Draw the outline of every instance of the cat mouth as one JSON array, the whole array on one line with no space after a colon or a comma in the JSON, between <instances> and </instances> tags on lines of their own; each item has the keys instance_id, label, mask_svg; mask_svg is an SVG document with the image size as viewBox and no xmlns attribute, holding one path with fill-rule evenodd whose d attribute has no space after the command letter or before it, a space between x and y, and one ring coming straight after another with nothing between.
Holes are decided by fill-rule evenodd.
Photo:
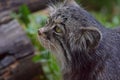
<instances>
[{"instance_id":1,"label":"cat mouth","mask_svg":"<svg viewBox=\"0 0 120 80\"><path fill-rule=\"evenodd\" d=\"M56 46L55 48L55 43L51 41L45 36L40 35L40 37L38 34L38 38L41 45L45 48L49 50L49 51L55 53L53 52L57 50Z\"/></svg>"},{"instance_id":2,"label":"cat mouth","mask_svg":"<svg viewBox=\"0 0 120 80\"><path fill-rule=\"evenodd\" d=\"M45 35L38 35L39 41L43 47L44 47L48 49L50 49L50 45L51 47L50 42L51 44L50 40L47 39Z\"/></svg>"},{"instance_id":3,"label":"cat mouth","mask_svg":"<svg viewBox=\"0 0 120 80\"><path fill-rule=\"evenodd\" d=\"M51 41L50 43L50 40L47 39L47 36L43 33L43 29L44 28L38 30L38 39L42 46L48 49L49 49L50 45Z\"/></svg>"}]
</instances>

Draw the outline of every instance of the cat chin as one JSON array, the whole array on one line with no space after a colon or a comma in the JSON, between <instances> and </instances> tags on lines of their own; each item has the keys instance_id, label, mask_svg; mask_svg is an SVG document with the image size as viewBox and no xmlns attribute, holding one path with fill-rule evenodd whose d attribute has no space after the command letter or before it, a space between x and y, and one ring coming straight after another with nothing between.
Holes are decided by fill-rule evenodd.
<instances>
[{"instance_id":1,"label":"cat chin","mask_svg":"<svg viewBox=\"0 0 120 80\"><path fill-rule=\"evenodd\" d=\"M62 70L65 66L66 64L66 61L63 50L62 50L61 46L57 45L59 44L54 42L53 44L51 41L50 41L44 38L39 36L38 38L41 45L52 53L56 58L59 63L59 64L61 67Z\"/></svg>"},{"instance_id":2,"label":"cat chin","mask_svg":"<svg viewBox=\"0 0 120 80\"><path fill-rule=\"evenodd\" d=\"M47 40L42 37L38 37L38 39L40 43L44 48L49 49L50 44L49 44L48 40Z\"/></svg>"},{"instance_id":3,"label":"cat chin","mask_svg":"<svg viewBox=\"0 0 120 80\"><path fill-rule=\"evenodd\" d=\"M53 43L46 39L42 37L40 37L38 38L40 43L44 48L48 50L52 53L57 53L57 48L56 50L53 44Z\"/></svg>"}]
</instances>

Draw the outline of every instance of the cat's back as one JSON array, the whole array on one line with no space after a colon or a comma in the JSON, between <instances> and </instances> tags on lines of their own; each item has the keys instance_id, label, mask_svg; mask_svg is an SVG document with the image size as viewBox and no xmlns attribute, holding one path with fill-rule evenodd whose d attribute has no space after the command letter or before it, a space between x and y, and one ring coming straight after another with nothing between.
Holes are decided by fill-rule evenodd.
<instances>
[{"instance_id":1,"label":"cat's back","mask_svg":"<svg viewBox=\"0 0 120 80\"><path fill-rule=\"evenodd\" d=\"M120 80L120 32L116 32L118 31L114 29L115 30L110 29L106 29L106 30L103 34L102 33L103 37L101 44L102 43L99 48L99 52L103 52L101 53L105 55L105 59L103 61L104 65L103 63L103 70L98 76L98 80Z\"/></svg>"},{"instance_id":2,"label":"cat's back","mask_svg":"<svg viewBox=\"0 0 120 80\"><path fill-rule=\"evenodd\" d=\"M120 32L117 32L120 31L120 30L117 31L117 30L114 29L106 29L104 33L102 33L101 47L102 47L101 50L103 50L107 54L111 55L112 58L114 56L118 57L120 61ZM120 29L120 28L119 28Z\"/></svg>"}]
</instances>

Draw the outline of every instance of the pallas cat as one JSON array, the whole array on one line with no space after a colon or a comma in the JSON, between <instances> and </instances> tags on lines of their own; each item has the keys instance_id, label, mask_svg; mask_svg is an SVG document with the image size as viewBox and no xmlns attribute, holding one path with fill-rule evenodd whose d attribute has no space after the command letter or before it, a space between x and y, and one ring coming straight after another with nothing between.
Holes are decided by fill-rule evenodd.
<instances>
[{"instance_id":1,"label":"pallas cat","mask_svg":"<svg viewBox=\"0 0 120 80\"><path fill-rule=\"evenodd\" d=\"M108 29L106 28L93 17L85 10L81 7L73 0L65 0L64 3L57 7L50 7L51 11L50 12L48 23L42 28L41 28L38 30L39 38L40 41L43 46L47 49L48 49L56 56L61 67L61 71L63 75L63 80L120 80L120 32L113 29Z\"/></svg>"}]
</instances>

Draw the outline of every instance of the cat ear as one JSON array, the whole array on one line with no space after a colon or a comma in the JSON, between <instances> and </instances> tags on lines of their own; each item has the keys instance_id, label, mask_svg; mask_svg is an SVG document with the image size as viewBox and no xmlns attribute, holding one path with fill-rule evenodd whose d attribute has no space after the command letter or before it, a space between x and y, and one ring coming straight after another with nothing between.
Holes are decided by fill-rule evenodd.
<instances>
[{"instance_id":1,"label":"cat ear","mask_svg":"<svg viewBox=\"0 0 120 80\"><path fill-rule=\"evenodd\" d=\"M93 27L81 27L80 32L80 45L83 49L84 47L84 51L86 49L93 49L97 47L100 41L102 36L101 33L97 28Z\"/></svg>"},{"instance_id":2,"label":"cat ear","mask_svg":"<svg viewBox=\"0 0 120 80\"><path fill-rule=\"evenodd\" d=\"M72 5L79 6L76 2L75 0L65 0L64 3L64 5Z\"/></svg>"}]
</instances>

